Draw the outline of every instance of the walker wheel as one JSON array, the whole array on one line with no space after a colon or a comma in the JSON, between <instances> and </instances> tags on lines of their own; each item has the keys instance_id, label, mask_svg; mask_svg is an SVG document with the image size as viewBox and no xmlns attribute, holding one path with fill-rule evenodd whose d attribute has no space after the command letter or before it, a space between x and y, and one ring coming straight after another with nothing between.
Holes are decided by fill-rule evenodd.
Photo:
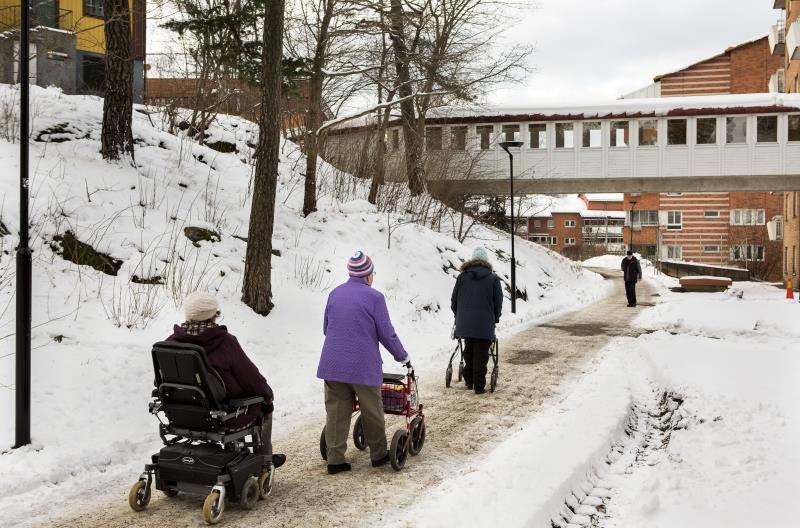
<instances>
[{"instance_id":1,"label":"walker wheel","mask_svg":"<svg viewBox=\"0 0 800 528\"><path fill-rule=\"evenodd\" d=\"M494 392L496 388L498 380L498 369L496 366L492 371L490 379L490 392Z\"/></svg>"},{"instance_id":2,"label":"walker wheel","mask_svg":"<svg viewBox=\"0 0 800 528\"><path fill-rule=\"evenodd\" d=\"M354 444L356 448L363 451L367 448L363 424L363 416L359 414L355 421L353 429L353 438Z\"/></svg>"},{"instance_id":3,"label":"walker wheel","mask_svg":"<svg viewBox=\"0 0 800 528\"><path fill-rule=\"evenodd\" d=\"M423 417L418 416L411 421L411 440L409 443L409 453L414 456L418 454L422 449L425 441L426 433L426 426Z\"/></svg>"},{"instance_id":4,"label":"walker wheel","mask_svg":"<svg viewBox=\"0 0 800 528\"><path fill-rule=\"evenodd\" d=\"M394 434L390 446L390 461L392 466L396 471L400 471L404 467L408 452L407 445L408 433L403 429L398 429Z\"/></svg>"},{"instance_id":5,"label":"walker wheel","mask_svg":"<svg viewBox=\"0 0 800 528\"><path fill-rule=\"evenodd\" d=\"M451 385L452 377L453 372L452 365L448 365L447 370L446 368L445 383L448 389Z\"/></svg>"},{"instance_id":6,"label":"walker wheel","mask_svg":"<svg viewBox=\"0 0 800 528\"><path fill-rule=\"evenodd\" d=\"M326 434L326 427L324 426L321 433L320 438L319 446L321 455L323 460L327 461L327 451Z\"/></svg>"},{"instance_id":7,"label":"walker wheel","mask_svg":"<svg viewBox=\"0 0 800 528\"><path fill-rule=\"evenodd\" d=\"M271 469L264 471L261 475L258 480L259 490L259 499L262 500L266 499L271 493L272 484L275 468L271 466Z\"/></svg>"},{"instance_id":8,"label":"walker wheel","mask_svg":"<svg viewBox=\"0 0 800 528\"><path fill-rule=\"evenodd\" d=\"M457 381L460 382L463 380L464 363L463 361L459 363L458 374Z\"/></svg>"},{"instance_id":9,"label":"walker wheel","mask_svg":"<svg viewBox=\"0 0 800 528\"><path fill-rule=\"evenodd\" d=\"M259 490L259 479L254 476L250 476L245 482L241 491L240 507L244 510L252 510L255 506L260 497L261 494Z\"/></svg>"},{"instance_id":10,"label":"walker wheel","mask_svg":"<svg viewBox=\"0 0 800 528\"><path fill-rule=\"evenodd\" d=\"M215 524L220 521L224 510L224 500L221 500L220 494L218 490L213 490L205 499L203 507L203 514L205 521L209 524Z\"/></svg>"},{"instance_id":11,"label":"walker wheel","mask_svg":"<svg viewBox=\"0 0 800 528\"><path fill-rule=\"evenodd\" d=\"M130 507L135 511L141 511L145 509L149 503L151 496L151 489L146 480L138 480L130 489L128 498Z\"/></svg>"}]
</instances>

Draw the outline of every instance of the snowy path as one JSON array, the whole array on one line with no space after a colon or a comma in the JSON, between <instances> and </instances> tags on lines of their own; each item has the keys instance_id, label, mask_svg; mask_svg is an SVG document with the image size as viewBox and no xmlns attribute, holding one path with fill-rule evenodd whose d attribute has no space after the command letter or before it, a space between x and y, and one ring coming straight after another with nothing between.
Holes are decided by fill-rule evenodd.
<instances>
[{"instance_id":1,"label":"snowy path","mask_svg":"<svg viewBox=\"0 0 800 528\"><path fill-rule=\"evenodd\" d=\"M497 393L479 397L465 390L462 384L445 390L443 380L444 366L431 377L421 379L421 397L426 407L428 434L425 447L418 457L410 457L402 473L369 467L368 455L352 448L347 452L354 466L354 472L333 477L325 474L325 466L319 455L318 441L323 417L320 409L320 420L283 432L278 422L274 443L276 450L288 453L289 461L278 475L276 487L270 499L251 512L243 512L232 505L225 511L224 526L362 526L385 523L396 524L397 519L384 519L382 513L402 507L449 477L456 469L505 439L522 423L545 405L561 383L580 373L583 365L614 336L638 336L642 331L630 327L629 322L642 310L625 308L622 284L616 274L610 274L615 285L608 297L587 307L532 327L501 343L499 384ZM133 474L119 485L96 494L88 501L92 504L73 516L56 521L48 519L47 526L97 527L202 526L202 498L181 496L167 500L156 491L148 510L137 514L128 508L125 494L137 475ZM649 298L647 285L640 285L641 299ZM387 419L387 435L391 436L396 426Z\"/></svg>"}]
</instances>

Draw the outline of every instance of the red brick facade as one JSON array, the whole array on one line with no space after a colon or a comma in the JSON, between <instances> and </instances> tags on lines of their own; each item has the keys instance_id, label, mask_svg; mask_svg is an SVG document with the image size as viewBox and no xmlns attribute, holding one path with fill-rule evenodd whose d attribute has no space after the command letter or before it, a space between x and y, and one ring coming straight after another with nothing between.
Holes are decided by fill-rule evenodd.
<instances>
[{"instance_id":1,"label":"red brick facade","mask_svg":"<svg viewBox=\"0 0 800 528\"><path fill-rule=\"evenodd\" d=\"M784 279L792 277L795 289L797 289L800 269L800 203L800 192L788 192L784 194L783 213L783 260L782 272ZM800 93L800 60L792 60L786 52L782 58L785 72L785 91L789 93ZM800 23L800 1L786 1L786 9L783 13L785 17L785 26L788 30L791 23Z\"/></svg>"}]
</instances>

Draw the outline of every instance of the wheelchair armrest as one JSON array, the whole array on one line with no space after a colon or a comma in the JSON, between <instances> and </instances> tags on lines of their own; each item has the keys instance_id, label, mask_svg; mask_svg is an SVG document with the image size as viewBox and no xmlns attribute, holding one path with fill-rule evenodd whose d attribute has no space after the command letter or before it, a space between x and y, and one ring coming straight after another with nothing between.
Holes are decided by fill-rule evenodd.
<instances>
[{"instance_id":1,"label":"wheelchair armrest","mask_svg":"<svg viewBox=\"0 0 800 528\"><path fill-rule=\"evenodd\" d=\"M251 396L249 397L243 397L230 399L228 402L228 406L236 408L249 407L249 406L264 402L264 398L261 396Z\"/></svg>"},{"instance_id":2,"label":"wheelchair armrest","mask_svg":"<svg viewBox=\"0 0 800 528\"><path fill-rule=\"evenodd\" d=\"M151 394L151 397L156 398L160 396L160 392L159 392L158 388L154 388Z\"/></svg>"}]
</instances>

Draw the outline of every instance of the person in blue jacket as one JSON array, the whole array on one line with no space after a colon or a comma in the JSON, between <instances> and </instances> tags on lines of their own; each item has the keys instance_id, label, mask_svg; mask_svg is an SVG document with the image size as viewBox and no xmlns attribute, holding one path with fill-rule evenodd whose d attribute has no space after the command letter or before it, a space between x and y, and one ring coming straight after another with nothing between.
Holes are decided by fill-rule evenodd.
<instances>
[{"instance_id":1,"label":"person in blue jacket","mask_svg":"<svg viewBox=\"0 0 800 528\"><path fill-rule=\"evenodd\" d=\"M471 258L462 264L451 298L451 308L455 317L455 337L463 338L465 342L463 352L465 366L463 374L466 386L477 394L485 393L487 367L490 347L495 339L495 326L499 321L501 316L503 297L500 278L494 273L486 251L483 247L476 247Z\"/></svg>"}]
</instances>

